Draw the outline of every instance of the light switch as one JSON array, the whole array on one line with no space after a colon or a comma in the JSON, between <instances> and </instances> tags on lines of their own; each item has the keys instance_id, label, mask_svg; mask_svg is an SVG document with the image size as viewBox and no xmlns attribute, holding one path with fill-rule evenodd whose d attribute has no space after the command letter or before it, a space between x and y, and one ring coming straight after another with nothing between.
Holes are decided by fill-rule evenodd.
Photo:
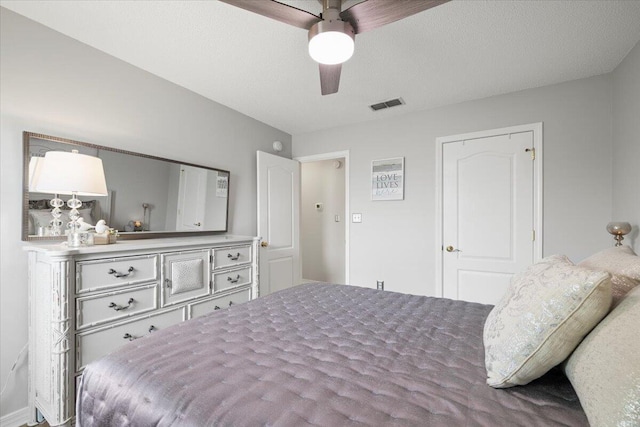
<instances>
[{"instance_id":1,"label":"light switch","mask_svg":"<svg viewBox=\"0 0 640 427\"><path fill-rule=\"evenodd\" d=\"M353 213L352 216L352 222L355 223L361 223L362 221L362 214L360 213Z\"/></svg>"}]
</instances>

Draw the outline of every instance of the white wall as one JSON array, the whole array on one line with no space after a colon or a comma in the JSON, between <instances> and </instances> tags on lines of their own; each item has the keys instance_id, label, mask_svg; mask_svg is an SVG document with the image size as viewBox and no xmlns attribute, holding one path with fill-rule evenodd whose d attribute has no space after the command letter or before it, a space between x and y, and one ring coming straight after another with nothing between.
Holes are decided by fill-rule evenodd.
<instances>
[{"instance_id":1,"label":"white wall","mask_svg":"<svg viewBox=\"0 0 640 427\"><path fill-rule=\"evenodd\" d=\"M300 215L302 275L304 279L323 281L333 283L345 283L345 220L344 216L345 208L345 167L335 168L334 164L335 160L314 161L301 164L301 204ZM322 209L316 209L315 203L322 203ZM339 215L340 222L335 221L335 215ZM345 159L340 159L343 166Z\"/></svg>"},{"instance_id":2,"label":"white wall","mask_svg":"<svg viewBox=\"0 0 640 427\"><path fill-rule=\"evenodd\" d=\"M640 43L638 43L613 73L613 212L611 220L630 222L633 227L632 231L625 239L625 243L632 245L636 253L640 253L640 234L639 230L640 222Z\"/></svg>"},{"instance_id":3,"label":"white wall","mask_svg":"<svg viewBox=\"0 0 640 427\"><path fill-rule=\"evenodd\" d=\"M386 119L383 111L372 114L371 122L306 134L294 135L293 151L295 157L350 149L350 211L363 213L363 223L350 226L350 278L352 284L375 287L376 280L384 280L387 290L435 296L434 278L435 240L435 141L437 137L537 122L544 122L544 254L564 253L576 262L612 243L604 228L612 213L611 76L605 75L541 88L528 90ZM369 188L372 160L405 156L405 200L401 202L375 203L370 201Z\"/></svg>"},{"instance_id":4,"label":"white wall","mask_svg":"<svg viewBox=\"0 0 640 427\"><path fill-rule=\"evenodd\" d=\"M27 341L27 259L21 250L22 168L22 131L26 130L98 144L231 171L230 210L230 233L252 235L256 233L256 191L255 150L270 151L273 140L281 140L284 145L283 157L291 157L291 136L107 55L0 7L1 22L0 27L0 207L0 382L4 385L10 369L20 350ZM27 406L26 364L22 359L0 403L0 418L21 410Z\"/></svg>"}]
</instances>

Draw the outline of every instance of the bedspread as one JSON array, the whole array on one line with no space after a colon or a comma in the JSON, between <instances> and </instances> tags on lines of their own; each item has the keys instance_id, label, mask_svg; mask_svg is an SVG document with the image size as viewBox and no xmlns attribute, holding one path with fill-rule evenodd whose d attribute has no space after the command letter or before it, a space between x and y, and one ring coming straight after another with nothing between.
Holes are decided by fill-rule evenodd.
<instances>
[{"instance_id":1,"label":"bedspread","mask_svg":"<svg viewBox=\"0 0 640 427\"><path fill-rule=\"evenodd\" d=\"M78 392L76 421L83 426L303 426L307 425L328 426L363 425L378 426L588 426L587 420L570 383L558 369L528 385L498 390L487 386L482 339L483 324L492 306L445 299L401 294L351 286L314 283L299 286L179 324L132 342L86 367Z\"/></svg>"}]
</instances>

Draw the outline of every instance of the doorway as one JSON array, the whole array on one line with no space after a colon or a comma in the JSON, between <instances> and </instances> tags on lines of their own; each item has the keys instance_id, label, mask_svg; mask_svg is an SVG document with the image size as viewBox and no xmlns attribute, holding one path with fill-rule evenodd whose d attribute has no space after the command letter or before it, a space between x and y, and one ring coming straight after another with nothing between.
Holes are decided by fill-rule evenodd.
<instances>
[{"instance_id":1,"label":"doorway","mask_svg":"<svg viewBox=\"0 0 640 427\"><path fill-rule=\"evenodd\" d=\"M345 284L349 284L349 223L348 219L349 209L349 151L343 151L296 158L301 164L300 230L301 270L303 282L316 281Z\"/></svg>"},{"instance_id":2,"label":"doorway","mask_svg":"<svg viewBox=\"0 0 640 427\"><path fill-rule=\"evenodd\" d=\"M436 280L441 296L488 304L496 304L508 287L512 276L542 258L542 124L538 123L441 138L437 138L437 217Z\"/></svg>"}]
</instances>

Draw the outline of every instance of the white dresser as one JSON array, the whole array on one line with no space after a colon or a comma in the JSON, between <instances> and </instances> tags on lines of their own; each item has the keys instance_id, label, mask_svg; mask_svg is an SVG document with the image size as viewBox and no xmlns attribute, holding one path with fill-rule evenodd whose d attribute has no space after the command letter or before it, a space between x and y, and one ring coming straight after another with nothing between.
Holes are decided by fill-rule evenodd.
<instances>
[{"instance_id":1,"label":"white dresser","mask_svg":"<svg viewBox=\"0 0 640 427\"><path fill-rule=\"evenodd\" d=\"M86 365L126 343L176 323L256 298L258 294L258 238L226 235L159 239L119 241L115 244L73 249L60 244L30 244L25 247L29 254L29 396L30 424L44 416L51 426L74 424L76 385Z\"/></svg>"}]
</instances>

